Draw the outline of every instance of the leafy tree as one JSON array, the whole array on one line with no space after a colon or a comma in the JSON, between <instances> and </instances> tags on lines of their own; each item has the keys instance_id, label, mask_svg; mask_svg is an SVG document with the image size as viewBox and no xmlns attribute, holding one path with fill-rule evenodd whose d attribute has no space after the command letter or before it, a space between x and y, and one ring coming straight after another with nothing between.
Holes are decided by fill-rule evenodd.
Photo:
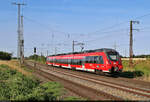
<instances>
[{"instance_id":1,"label":"leafy tree","mask_svg":"<svg viewBox=\"0 0 150 102\"><path fill-rule=\"evenodd\" d=\"M0 60L11 60L12 54L10 53L0 51Z\"/></svg>"}]
</instances>

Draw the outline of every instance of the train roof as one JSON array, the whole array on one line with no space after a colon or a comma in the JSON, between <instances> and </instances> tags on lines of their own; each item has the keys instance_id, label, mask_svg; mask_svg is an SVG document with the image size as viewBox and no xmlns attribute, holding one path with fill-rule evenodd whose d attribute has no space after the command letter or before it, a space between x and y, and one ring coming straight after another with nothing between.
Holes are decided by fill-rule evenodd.
<instances>
[{"instance_id":1,"label":"train roof","mask_svg":"<svg viewBox=\"0 0 150 102\"><path fill-rule=\"evenodd\" d=\"M63 53L61 54L49 55L52 56L64 55L75 54L80 54L94 52L107 52L111 51L114 52L118 52L116 50L109 48L100 48L102 49L89 50L85 50L81 52L75 52L71 53L73 52L67 53Z\"/></svg>"}]
</instances>

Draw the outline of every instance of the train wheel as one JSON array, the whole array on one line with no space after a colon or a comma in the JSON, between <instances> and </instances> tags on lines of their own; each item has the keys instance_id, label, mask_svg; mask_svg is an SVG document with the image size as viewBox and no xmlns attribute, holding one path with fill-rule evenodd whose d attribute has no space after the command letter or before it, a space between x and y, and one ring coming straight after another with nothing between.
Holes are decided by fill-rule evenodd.
<instances>
[{"instance_id":1,"label":"train wheel","mask_svg":"<svg viewBox=\"0 0 150 102\"><path fill-rule=\"evenodd\" d=\"M74 67L70 68L73 70L76 70L76 68Z\"/></svg>"},{"instance_id":2,"label":"train wheel","mask_svg":"<svg viewBox=\"0 0 150 102\"><path fill-rule=\"evenodd\" d=\"M97 70L96 68L95 73L98 75L103 75L104 77L105 73L100 70Z\"/></svg>"},{"instance_id":3,"label":"train wheel","mask_svg":"<svg viewBox=\"0 0 150 102\"><path fill-rule=\"evenodd\" d=\"M96 69L95 68L95 73L98 75L100 75L100 71Z\"/></svg>"}]
</instances>

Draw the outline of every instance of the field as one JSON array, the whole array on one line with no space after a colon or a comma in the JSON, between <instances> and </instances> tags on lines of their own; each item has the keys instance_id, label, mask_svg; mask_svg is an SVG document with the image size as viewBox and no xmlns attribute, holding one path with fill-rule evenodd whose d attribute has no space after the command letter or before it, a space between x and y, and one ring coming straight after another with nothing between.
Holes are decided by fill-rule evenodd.
<instances>
[{"instance_id":1,"label":"field","mask_svg":"<svg viewBox=\"0 0 150 102\"><path fill-rule=\"evenodd\" d=\"M134 78L139 80L150 81L150 59L145 60L147 61L133 61L133 67L129 67L129 61L122 61L123 67L124 67L122 75L124 77L130 78Z\"/></svg>"},{"instance_id":2,"label":"field","mask_svg":"<svg viewBox=\"0 0 150 102\"><path fill-rule=\"evenodd\" d=\"M18 62L16 61L0 61L0 100L6 100L11 101L15 100L27 101L33 100L34 101L42 101L49 100L47 101L65 100L79 100L79 98L70 96L64 97L63 96L65 93L66 92L61 84L54 82L48 82L42 83L36 78L32 76L32 71L29 71L27 68L18 66Z\"/></svg>"}]
</instances>

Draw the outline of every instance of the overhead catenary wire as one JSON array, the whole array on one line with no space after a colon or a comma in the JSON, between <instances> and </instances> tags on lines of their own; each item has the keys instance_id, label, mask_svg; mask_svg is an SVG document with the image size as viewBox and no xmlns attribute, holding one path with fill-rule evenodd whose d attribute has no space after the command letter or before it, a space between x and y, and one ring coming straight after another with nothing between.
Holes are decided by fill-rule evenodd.
<instances>
[{"instance_id":1,"label":"overhead catenary wire","mask_svg":"<svg viewBox=\"0 0 150 102\"><path fill-rule=\"evenodd\" d=\"M117 27L115 26L118 25L116 26L124 24L130 21L128 19L127 21L123 21L123 22L112 25L113 26L106 27L102 29L95 31L91 33L84 34L83 33L84 37L89 35L87 34L93 34L91 35L99 33L101 34L100 37L101 35L106 36L104 37L108 36L112 35L112 37L114 33L112 32L119 32L123 30L113 31L107 31L106 30L110 29L109 30ZM27 19L29 21L36 23L40 25L43 25L41 26L48 30L51 30L55 32L58 32L66 34L74 34L72 33L64 32L52 29L51 27L48 27L48 25L38 22L34 20L30 19L27 17L24 18ZM142 16L135 17L135 19L140 19L150 15L150 14L146 14ZM89 40L85 41L84 42L88 43L94 41L99 40L94 38L93 40ZM109 34L107 35L103 35L104 34ZM64 41L63 43L66 42L68 41ZM105 30L106 32L104 32ZM98 34L97 36L99 36Z\"/></svg>"},{"instance_id":2,"label":"overhead catenary wire","mask_svg":"<svg viewBox=\"0 0 150 102\"><path fill-rule=\"evenodd\" d=\"M93 34L92 35L99 32L99 33L104 31L109 29L109 30L113 28L116 28L118 26L129 22L131 20L128 20L121 22L108 27L103 28L96 31L85 34L84 35L84 36L88 36L89 34ZM52 27L48 27L48 25L44 24L30 18L25 16L24 18L32 22L36 23L40 25L44 28L48 30L50 30L54 32L57 32L67 34L73 34L75 33L70 33L56 30L52 29ZM141 19L142 18L150 15L150 13L147 14L133 18L136 19ZM101 33L101 34L102 34L103 33Z\"/></svg>"},{"instance_id":3,"label":"overhead catenary wire","mask_svg":"<svg viewBox=\"0 0 150 102\"><path fill-rule=\"evenodd\" d=\"M129 30L128 28L126 29L121 29L112 31L104 32L100 33L103 34L107 34L102 36L96 38L96 39L83 41L87 43L90 42L96 41L102 38L109 37L107 36L111 37L115 35L110 36L110 32L111 33L115 32L121 32ZM119 33L120 35L121 37L122 35L120 33ZM118 35L118 33L114 34L117 35Z\"/></svg>"}]
</instances>

